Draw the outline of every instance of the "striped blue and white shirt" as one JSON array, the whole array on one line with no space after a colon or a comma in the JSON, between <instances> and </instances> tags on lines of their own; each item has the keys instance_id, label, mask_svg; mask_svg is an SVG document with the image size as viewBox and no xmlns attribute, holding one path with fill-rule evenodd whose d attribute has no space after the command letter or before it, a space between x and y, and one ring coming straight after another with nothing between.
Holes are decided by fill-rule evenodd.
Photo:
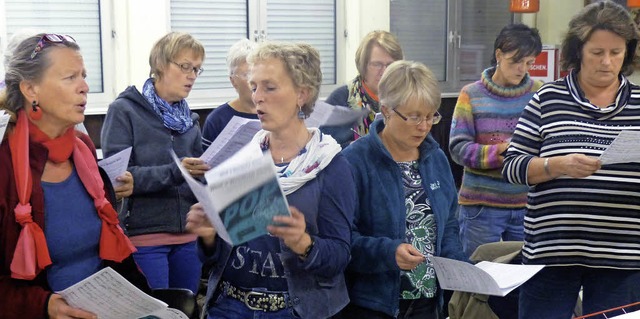
<instances>
[{"instance_id":1,"label":"striped blue and white shirt","mask_svg":"<svg viewBox=\"0 0 640 319\"><path fill-rule=\"evenodd\" d=\"M623 269L640 269L640 163L630 163L605 165L589 177L577 178L563 176L535 185L528 185L527 174L528 164L535 157L551 157L577 153L598 157L623 129L640 131L640 87L629 82L622 76L615 102L604 108L599 108L589 102L578 86L576 74L572 73L565 78L544 85L533 97L524 110L520 118L504 161L503 175L508 182L530 186L525 221L525 244L523 250L524 263L529 264L562 265L577 265Z\"/></svg>"}]
</instances>

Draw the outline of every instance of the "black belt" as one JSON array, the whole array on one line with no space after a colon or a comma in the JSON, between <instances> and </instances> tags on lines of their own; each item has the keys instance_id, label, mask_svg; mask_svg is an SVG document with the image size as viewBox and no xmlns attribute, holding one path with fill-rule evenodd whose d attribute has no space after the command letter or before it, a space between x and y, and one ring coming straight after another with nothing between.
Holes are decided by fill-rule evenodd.
<instances>
[{"instance_id":1,"label":"black belt","mask_svg":"<svg viewBox=\"0 0 640 319\"><path fill-rule=\"evenodd\" d=\"M242 302L250 309L256 311L258 310L268 312L274 312L288 308L288 298L286 298L286 293L263 292L240 288L232 285L228 282L222 280L220 286L222 289L222 294L229 297L236 299Z\"/></svg>"}]
</instances>

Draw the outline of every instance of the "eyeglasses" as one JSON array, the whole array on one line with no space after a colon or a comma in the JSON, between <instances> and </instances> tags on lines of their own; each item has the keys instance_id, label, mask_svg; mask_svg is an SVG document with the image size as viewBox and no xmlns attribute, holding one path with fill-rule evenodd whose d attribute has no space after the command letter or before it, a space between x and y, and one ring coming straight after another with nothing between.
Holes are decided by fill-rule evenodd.
<instances>
[{"instance_id":1,"label":"eyeglasses","mask_svg":"<svg viewBox=\"0 0 640 319\"><path fill-rule=\"evenodd\" d=\"M172 63L180 67L181 71L186 74L190 74L191 72L195 72L196 76L198 76L202 74L204 70L204 69L200 67L195 67L190 63L187 62L183 63L178 63L173 61L169 61Z\"/></svg>"},{"instance_id":2,"label":"eyeglasses","mask_svg":"<svg viewBox=\"0 0 640 319\"><path fill-rule=\"evenodd\" d=\"M69 35L51 34L44 34L40 39L36 45L29 59L34 59L38 53L44 49L48 43L76 43L75 39Z\"/></svg>"},{"instance_id":3,"label":"eyeglasses","mask_svg":"<svg viewBox=\"0 0 640 319\"><path fill-rule=\"evenodd\" d=\"M393 62L388 63L378 62L371 62L367 64L372 68L378 71L383 70L381 69L386 69L389 65L393 63Z\"/></svg>"},{"instance_id":4,"label":"eyeglasses","mask_svg":"<svg viewBox=\"0 0 640 319\"><path fill-rule=\"evenodd\" d=\"M399 112L394 108L393 111L400 117L409 124L417 126L421 124L423 121L427 121L427 125L428 124L434 125L439 123L442 118L442 116L437 112L431 115L428 115L424 117L416 116L408 116L410 117L405 116Z\"/></svg>"}]
</instances>

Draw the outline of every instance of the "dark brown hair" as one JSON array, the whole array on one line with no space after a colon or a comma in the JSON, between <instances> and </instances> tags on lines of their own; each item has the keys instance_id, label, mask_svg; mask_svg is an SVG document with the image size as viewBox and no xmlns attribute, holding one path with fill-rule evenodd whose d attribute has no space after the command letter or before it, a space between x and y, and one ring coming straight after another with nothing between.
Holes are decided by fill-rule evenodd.
<instances>
[{"instance_id":1,"label":"dark brown hair","mask_svg":"<svg viewBox=\"0 0 640 319\"><path fill-rule=\"evenodd\" d=\"M609 31L623 38L626 42L626 52L621 71L622 75L629 75L633 72L634 66L638 64L639 60L636 54L637 45L640 38L637 26L630 14L625 8L611 1L606 0L588 5L572 18L569 24L569 29L562 43L561 50L561 59L560 63L562 68L567 70L572 69L580 70L581 65L582 51L584 45L595 31L600 30Z\"/></svg>"}]
</instances>

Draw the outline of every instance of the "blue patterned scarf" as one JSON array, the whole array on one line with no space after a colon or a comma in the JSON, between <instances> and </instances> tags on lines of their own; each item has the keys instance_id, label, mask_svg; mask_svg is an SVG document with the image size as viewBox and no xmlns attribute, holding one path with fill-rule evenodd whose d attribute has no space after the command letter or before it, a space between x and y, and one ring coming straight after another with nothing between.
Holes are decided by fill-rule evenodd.
<instances>
[{"instance_id":1,"label":"blue patterned scarf","mask_svg":"<svg viewBox=\"0 0 640 319\"><path fill-rule=\"evenodd\" d=\"M191 116L191 112L186 101L184 99L171 105L166 101L159 97L156 92L153 83L153 79L150 78L144 83L142 93L145 98L153 107L155 111L163 121L164 126L171 130L175 131L182 134L189 130L194 124Z\"/></svg>"}]
</instances>

